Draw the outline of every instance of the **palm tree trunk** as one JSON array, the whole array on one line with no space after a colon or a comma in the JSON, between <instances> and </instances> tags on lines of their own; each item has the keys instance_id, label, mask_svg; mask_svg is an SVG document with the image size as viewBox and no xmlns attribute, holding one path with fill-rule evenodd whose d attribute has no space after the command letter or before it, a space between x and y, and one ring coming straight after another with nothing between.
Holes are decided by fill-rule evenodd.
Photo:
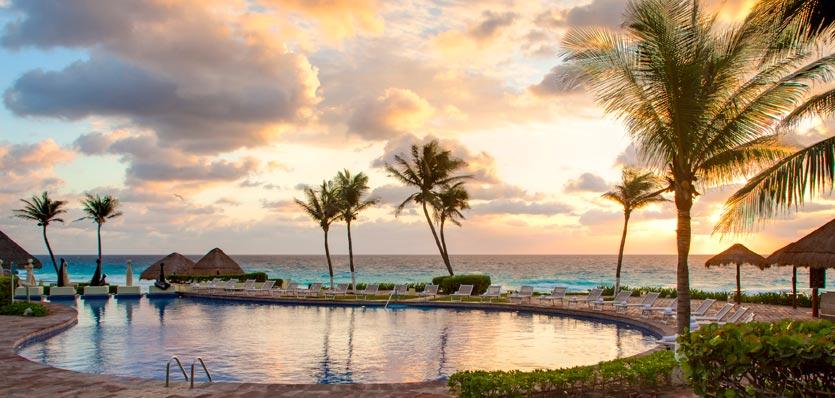
<instances>
[{"instance_id":1,"label":"palm tree trunk","mask_svg":"<svg viewBox=\"0 0 835 398\"><path fill-rule=\"evenodd\" d=\"M349 265L351 273L352 286L351 287L353 292L356 292L356 288L355 271L353 258L352 245L351 226L350 221L346 221L347 227L348 245L349 253Z\"/></svg>"},{"instance_id":2,"label":"palm tree trunk","mask_svg":"<svg viewBox=\"0 0 835 398\"><path fill-rule=\"evenodd\" d=\"M689 278L688 259L691 241L691 219L690 212L692 205L692 196L688 189L676 187L675 201L677 209L677 250L678 254L677 265L677 332L684 333L690 328L690 309Z\"/></svg>"},{"instance_id":3,"label":"palm tree trunk","mask_svg":"<svg viewBox=\"0 0 835 398\"><path fill-rule=\"evenodd\" d=\"M616 296L619 291L621 275L622 264L626 238L628 229L628 224L630 217L630 212L625 210L624 215L624 222L621 241L620 242L616 271L616 278L614 288L614 295Z\"/></svg>"},{"instance_id":4,"label":"palm tree trunk","mask_svg":"<svg viewBox=\"0 0 835 398\"><path fill-rule=\"evenodd\" d=\"M740 264L737 264L736 267L736 303L739 304L741 303L741 295L740 274Z\"/></svg>"},{"instance_id":5,"label":"palm tree trunk","mask_svg":"<svg viewBox=\"0 0 835 398\"><path fill-rule=\"evenodd\" d=\"M447 246L445 240L445 236L444 231L445 223L444 219L442 219L439 226L440 238L442 246L443 252L442 254L444 258L446 263L449 264L449 268L451 269L451 260L450 262Z\"/></svg>"},{"instance_id":6,"label":"palm tree trunk","mask_svg":"<svg viewBox=\"0 0 835 398\"><path fill-rule=\"evenodd\" d=\"M98 257L97 266L93 276L91 279L90 284L92 286L100 286L101 284L102 267L101 234L101 224L97 224L97 231L98 253Z\"/></svg>"},{"instance_id":7,"label":"palm tree trunk","mask_svg":"<svg viewBox=\"0 0 835 398\"><path fill-rule=\"evenodd\" d=\"M422 207L427 221L430 227L433 237L447 269L450 276L454 275L454 274L448 259L447 258L444 249L441 244L437 233L433 223L429 215L425 202L422 202Z\"/></svg>"},{"instance_id":8,"label":"palm tree trunk","mask_svg":"<svg viewBox=\"0 0 835 398\"><path fill-rule=\"evenodd\" d=\"M60 282L61 274L60 276L60 271L57 264L50 244L47 237L47 226L43 224L42 228L42 232L45 243L52 262L55 271L58 276Z\"/></svg>"},{"instance_id":9,"label":"palm tree trunk","mask_svg":"<svg viewBox=\"0 0 835 398\"><path fill-rule=\"evenodd\" d=\"M328 239L328 229L324 229L324 244L327 262L329 271L330 281L330 289L333 290L334 288L334 276L331 258L329 250Z\"/></svg>"}]
</instances>

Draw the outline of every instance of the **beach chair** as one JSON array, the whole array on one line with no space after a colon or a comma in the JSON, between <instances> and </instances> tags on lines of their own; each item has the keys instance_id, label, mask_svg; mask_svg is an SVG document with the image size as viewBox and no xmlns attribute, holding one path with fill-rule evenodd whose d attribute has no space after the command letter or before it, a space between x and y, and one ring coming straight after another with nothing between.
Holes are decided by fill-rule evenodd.
<instances>
[{"instance_id":1,"label":"beach chair","mask_svg":"<svg viewBox=\"0 0 835 398\"><path fill-rule=\"evenodd\" d=\"M715 299L705 299L695 310L691 310L691 316L704 316L709 309L716 301Z\"/></svg>"},{"instance_id":2,"label":"beach chair","mask_svg":"<svg viewBox=\"0 0 835 398\"><path fill-rule=\"evenodd\" d=\"M697 322L701 321L710 322L717 322L722 320L736 305L732 303L726 303L716 314L709 316L691 316L691 321L695 321Z\"/></svg>"},{"instance_id":3,"label":"beach chair","mask_svg":"<svg viewBox=\"0 0 835 398\"><path fill-rule=\"evenodd\" d=\"M488 287L485 293L479 296L482 302L486 299L491 302L494 298L498 300L501 296L501 289L502 289L501 285L492 285Z\"/></svg>"},{"instance_id":4,"label":"beach chair","mask_svg":"<svg viewBox=\"0 0 835 398\"><path fill-rule=\"evenodd\" d=\"M639 303L630 303L614 304L616 311L621 309L625 311L632 307L637 307L641 309L643 314L643 309L651 308L657 300L660 295L660 292L647 292Z\"/></svg>"},{"instance_id":5,"label":"beach chair","mask_svg":"<svg viewBox=\"0 0 835 398\"><path fill-rule=\"evenodd\" d=\"M295 297L298 296L300 290L299 285L298 283L292 282L291 283L290 282L286 288L287 289L280 289L279 291L279 295L282 296L291 296Z\"/></svg>"},{"instance_id":6,"label":"beach chair","mask_svg":"<svg viewBox=\"0 0 835 398\"><path fill-rule=\"evenodd\" d=\"M362 296L364 300L365 299L370 295L372 296L377 294L379 289L379 285L377 284L367 284L365 289L362 290L356 293L356 297Z\"/></svg>"},{"instance_id":7,"label":"beach chair","mask_svg":"<svg viewBox=\"0 0 835 398\"><path fill-rule=\"evenodd\" d=\"M551 301L554 306L557 299L563 304L566 297L566 293L567 289L566 287L554 287L549 295L539 297L540 302L547 301Z\"/></svg>"},{"instance_id":8,"label":"beach chair","mask_svg":"<svg viewBox=\"0 0 835 398\"><path fill-rule=\"evenodd\" d=\"M508 296L509 301L519 300L520 304L526 300L531 304L533 294L533 290L534 290L532 286L521 286L519 291Z\"/></svg>"},{"instance_id":9,"label":"beach chair","mask_svg":"<svg viewBox=\"0 0 835 398\"><path fill-rule=\"evenodd\" d=\"M227 281L222 285L222 290L225 292L231 292L235 290L236 288L237 281L233 279L231 279Z\"/></svg>"},{"instance_id":10,"label":"beach chair","mask_svg":"<svg viewBox=\"0 0 835 398\"><path fill-rule=\"evenodd\" d=\"M623 289L611 300L603 300L602 298L596 301L592 302L593 308L603 310L606 305L612 305L615 309L617 305L628 304L629 298L632 294L632 291L627 290Z\"/></svg>"},{"instance_id":11,"label":"beach chair","mask_svg":"<svg viewBox=\"0 0 835 398\"><path fill-rule=\"evenodd\" d=\"M235 286L232 291L236 294L239 293L244 293L247 291L251 290L254 286L257 280L253 279L247 279L242 286Z\"/></svg>"},{"instance_id":12,"label":"beach chair","mask_svg":"<svg viewBox=\"0 0 835 398\"><path fill-rule=\"evenodd\" d=\"M319 297L321 293L322 288L322 284L317 282L318 283L313 283L309 286L307 290L303 292L305 297Z\"/></svg>"},{"instance_id":13,"label":"beach chair","mask_svg":"<svg viewBox=\"0 0 835 398\"><path fill-rule=\"evenodd\" d=\"M642 308L642 316L652 316L652 313L659 312L665 322L671 318L675 318L675 312L677 308L677 299L673 299L668 305L662 307L658 307Z\"/></svg>"},{"instance_id":14,"label":"beach chair","mask_svg":"<svg viewBox=\"0 0 835 398\"><path fill-rule=\"evenodd\" d=\"M469 297L472 293L473 289L473 285L465 285L463 284L459 286L458 290L450 295L450 300L452 301L455 297L459 298L459 301L462 301L464 297Z\"/></svg>"},{"instance_id":15,"label":"beach chair","mask_svg":"<svg viewBox=\"0 0 835 398\"><path fill-rule=\"evenodd\" d=\"M256 294L266 293L270 293L276 281L273 280L268 280L264 282L259 286L254 284L250 290L249 288L246 293L255 295Z\"/></svg>"},{"instance_id":16,"label":"beach chair","mask_svg":"<svg viewBox=\"0 0 835 398\"><path fill-rule=\"evenodd\" d=\"M593 288L587 296L583 297L570 297L568 301L569 307L571 303L577 303L584 302L591 306L591 303L600 299L602 294L603 290L599 288Z\"/></svg>"},{"instance_id":17,"label":"beach chair","mask_svg":"<svg viewBox=\"0 0 835 398\"><path fill-rule=\"evenodd\" d=\"M707 321L705 320L697 321L697 324L715 323L720 325L724 325L730 323L737 323L742 320L742 318L748 314L750 310L745 307L739 307L734 313L729 316L725 320L713 321Z\"/></svg>"},{"instance_id":18,"label":"beach chair","mask_svg":"<svg viewBox=\"0 0 835 398\"><path fill-rule=\"evenodd\" d=\"M334 299L338 296L343 296L347 295L348 285L350 284L344 283L338 283L334 290L329 289L324 292L325 297L330 297Z\"/></svg>"},{"instance_id":19,"label":"beach chair","mask_svg":"<svg viewBox=\"0 0 835 398\"><path fill-rule=\"evenodd\" d=\"M424 290L418 293L418 296L423 297L437 297L438 291L439 286L434 284L428 284L424 286Z\"/></svg>"}]
</instances>

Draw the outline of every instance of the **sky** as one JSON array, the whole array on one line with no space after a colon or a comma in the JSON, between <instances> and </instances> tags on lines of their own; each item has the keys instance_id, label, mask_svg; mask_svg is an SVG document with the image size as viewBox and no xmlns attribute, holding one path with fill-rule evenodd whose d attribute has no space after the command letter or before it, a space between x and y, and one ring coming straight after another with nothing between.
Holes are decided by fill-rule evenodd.
<instances>
[{"instance_id":1,"label":"sky","mask_svg":"<svg viewBox=\"0 0 835 398\"><path fill-rule=\"evenodd\" d=\"M426 220L412 207L396 218L393 210L411 191L386 174L382 165L414 144L436 140L464 161L477 178L467 184L472 198L463 226L448 228L449 251L454 254L616 254L622 226L622 210L600 196L617 181L622 165L635 163L635 155L621 122L604 113L585 90L557 85L561 36L569 29L592 27L618 29L626 0L483 1L265 0L173 0L97 1L0 0L0 228L33 253L46 252L37 226L10 216L22 199L46 190L55 198L68 201L67 222L49 227L52 244L58 253L95 253L95 225L80 218L80 200L86 192L117 195L125 215L103 226L105 254L202 253L216 246L235 254L322 254L322 231L292 203L305 185L314 185L344 169L366 172L380 205L364 213L352 227L355 254L431 254L436 252ZM714 253L738 241L765 255L830 220L835 212L828 199L820 200L749 235L725 237L710 234L726 199L739 184L708 189L698 198L693 213L693 253ZM674 207L668 203L650 207L632 216L626 254L670 254L675 252ZM728 24L744 16L753 0L729 0L709 5ZM810 140L827 136L835 122L815 121L799 133ZM332 252L346 253L345 226L338 224L331 231Z\"/></svg>"}]
</instances>

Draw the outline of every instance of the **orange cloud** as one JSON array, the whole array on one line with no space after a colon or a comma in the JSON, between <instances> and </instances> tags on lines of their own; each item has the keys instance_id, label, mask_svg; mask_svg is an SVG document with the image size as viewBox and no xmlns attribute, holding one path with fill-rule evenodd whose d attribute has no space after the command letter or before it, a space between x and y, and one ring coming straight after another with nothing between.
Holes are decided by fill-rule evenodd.
<instances>
[{"instance_id":1,"label":"orange cloud","mask_svg":"<svg viewBox=\"0 0 835 398\"><path fill-rule=\"evenodd\" d=\"M289 9L317 21L320 27L330 39L338 41L355 36L362 32L374 35L382 33L384 28L384 20L379 14L380 6L376 0L261 0L263 4L281 9Z\"/></svg>"}]
</instances>

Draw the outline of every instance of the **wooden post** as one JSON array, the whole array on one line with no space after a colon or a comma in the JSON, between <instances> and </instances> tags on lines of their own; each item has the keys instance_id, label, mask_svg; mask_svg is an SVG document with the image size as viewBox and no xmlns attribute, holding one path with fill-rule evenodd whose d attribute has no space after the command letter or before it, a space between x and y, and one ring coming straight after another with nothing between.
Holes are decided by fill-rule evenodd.
<instances>
[{"instance_id":1,"label":"wooden post","mask_svg":"<svg viewBox=\"0 0 835 398\"><path fill-rule=\"evenodd\" d=\"M797 267L793 265L792 283L793 309L797 309Z\"/></svg>"},{"instance_id":2,"label":"wooden post","mask_svg":"<svg viewBox=\"0 0 835 398\"><path fill-rule=\"evenodd\" d=\"M736 294L736 303L739 304L741 303L741 295L740 274L740 264L736 264L736 289L737 287Z\"/></svg>"}]
</instances>

